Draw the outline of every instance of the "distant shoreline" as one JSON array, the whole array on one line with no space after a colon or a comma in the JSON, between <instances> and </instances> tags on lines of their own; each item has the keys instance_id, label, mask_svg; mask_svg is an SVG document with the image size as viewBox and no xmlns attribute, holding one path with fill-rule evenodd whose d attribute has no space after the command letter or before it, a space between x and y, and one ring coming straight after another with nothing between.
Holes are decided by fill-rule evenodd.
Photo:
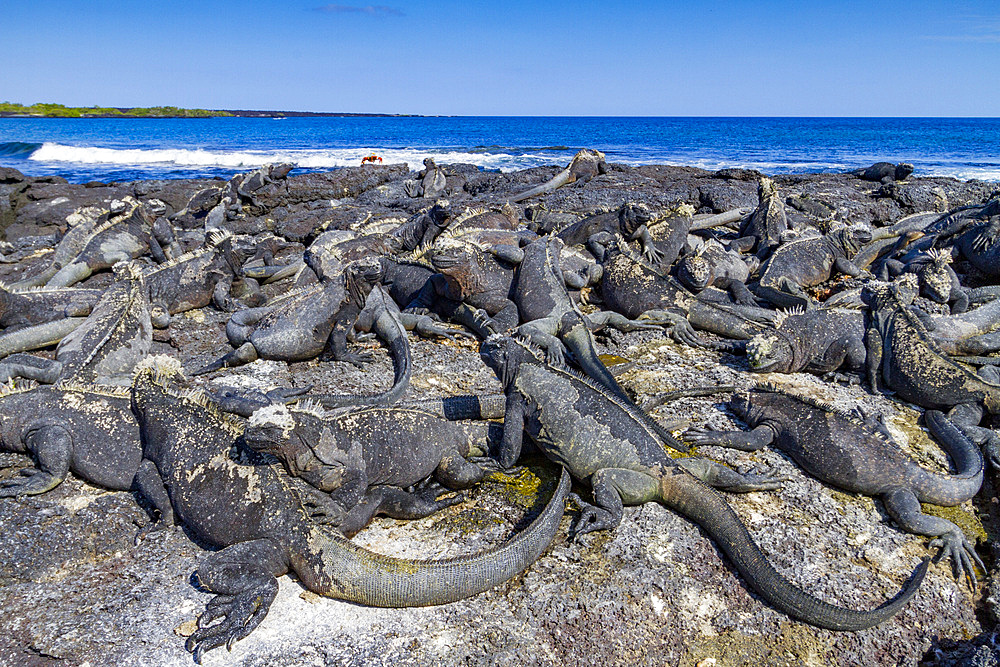
<instances>
[{"instance_id":1,"label":"distant shoreline","mask_svg":"<svg viewBox=\"0 0 1000 667\"><path fill-rule=\"evenodd\" d=\"M398 114L376 113L282 111L274 110L220 110L190 109L174 107L68 107L58 104L49 103L30 105L6 103L0 103L0 118L173 118L207 118L230 117L256 118L317 117L421 117L417 114Z\"/></svg>"}]
</instances>

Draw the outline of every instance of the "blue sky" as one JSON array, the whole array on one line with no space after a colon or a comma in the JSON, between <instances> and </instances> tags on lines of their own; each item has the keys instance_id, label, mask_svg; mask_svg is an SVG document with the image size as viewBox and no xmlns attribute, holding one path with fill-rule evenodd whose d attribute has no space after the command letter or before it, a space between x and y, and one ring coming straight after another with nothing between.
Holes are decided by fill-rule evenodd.
<instances>
[{"instance_id":1,"label":"blue sky","mask_svg":"<svg viewBox=\"0 0 1000 667\"><path fill-rule=\"evenodd\" d=\"M323 0L161 1L6 0L3 4L5 66L0 71L0 100L27 103L49 101L70 105L151 106L472 115L678 115L999 116L1000 110L1000 4L995 0L755 1L575 1L375 0L383 4L327 4Z\"/></svg>"}]
</instances>

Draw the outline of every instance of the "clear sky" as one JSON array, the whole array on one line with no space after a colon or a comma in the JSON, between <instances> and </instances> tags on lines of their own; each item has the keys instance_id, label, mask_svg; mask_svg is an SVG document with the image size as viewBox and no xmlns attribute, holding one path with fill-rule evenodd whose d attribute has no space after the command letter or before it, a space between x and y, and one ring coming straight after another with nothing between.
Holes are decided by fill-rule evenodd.
<instances>
[{"instance_id":1,"label":"clear sky","mask_svg":"<svg viewBox=\"0 0 1000 667\"><path fill-rule=\"evenodd\" d=\"M72 106L149 106L468 115L667 115L1000 116L1000 2L996 0L847 0L812 2L808 0L563 1L529 0L374 0L388 4L327 4L322 0L173 1L169 0L0 0L4 63L0 71L0 102L60 102Z\"/></svg>"}]
</instances>

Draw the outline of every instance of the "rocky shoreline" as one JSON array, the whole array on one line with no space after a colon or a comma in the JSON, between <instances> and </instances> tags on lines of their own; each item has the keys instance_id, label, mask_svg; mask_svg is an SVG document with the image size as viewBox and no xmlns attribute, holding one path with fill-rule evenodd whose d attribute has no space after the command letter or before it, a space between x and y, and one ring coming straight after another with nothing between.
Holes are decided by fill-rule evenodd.
<instances>
[{"instance_id":1,"label":"rocky shoreline","mask_svg":"<svg viewBox=\"0 0 1000 667\"><path fill-rule=\"evenodd\" d=\"M682 665L941 664L993 664L995 575L973 593L953 577L948 563L934 564L917 596L898 615L876 628L841 634L795 622L761 602L699 528L661 505L628 506L619 529L568 541L569 514L553 546L523 574L505 585L461 602L421 609L376 609L319 598L288 577L281 577L279 593L262 625L228 654L220 649L206 654L204 664L490 665L678 664ZM183 640L209 596L190 582L202 550L178 527L133 544L138 525L149 520L133 493L106 491L72 478L43 496L0 500L0 664L193 664ZM698 453L733 466L764 465L790 478L781 491L726 495L773 565L793 583L823 599L852 608L873 608L894 594L927 550L927 541L895 528L879 502L822 486L775 449L748 453L703 446ZM57 241L86 209L100 211L127 197L159 205L184 246L200 244L224 181L200 179L74 184L57 177L31 178L0 166L0 226L6 242L0 280L14 283L46 266ZM435 203L412 186L419 176L406 165L370 166L296 175L264 183L238 211L224 212L220 226L236 233L276 237L284 242L274 261L293 261L320 232L408 218ZM554 486L553 467L540 459L529 461L529 474L484 483L459 504L417 522L378 519L354 541L382 553L428 559L472 552L507 538L540 509ZM984 204L1000 192L995 183L933 177L874 183L844 173L773 176L789 219L805 226L832 219L884 228L911 214ZM612 165L583 184L565 186L540 198L548 210L582 214L631 202L658 211L689 205L697 216L757 207L760 174L751 170ZM641 402L671 389L720 383L745 388L753 382L745 357L676 343L659 332L643 331L599 339L609 366L621 361L619 382ZM377 360L362 370L345 362L258 362L194 380L204 386L315 386L314 392L370 394L392 384L392 363L378 343L361 343ZM501 390L473 342L411 338L414 371L407 399ZM472 165L444 165L433 195L447 198L452 210L497 206L558 175L563 167L542 167L505 174L483 171ZM781 379L817 396L887 415L890 427L910 437L909 451L924 465L948 470L947 457L916 424L917 412L898 401L799 372ZM178 316L154 337L154 352L172 354L195 368L231 350L223 329L229 315L207 306ZM989 557L997 536L997 497L990 474L980 494L948 514ZM658 421L736 428L717 397L680 399L652 412ZM0 453L3 480L28 463L26 457ZM81 285L105 288L111 274L98 272ZM266 286L268 297L288 289L281 282Z\"/></svg>"}]
</instances>

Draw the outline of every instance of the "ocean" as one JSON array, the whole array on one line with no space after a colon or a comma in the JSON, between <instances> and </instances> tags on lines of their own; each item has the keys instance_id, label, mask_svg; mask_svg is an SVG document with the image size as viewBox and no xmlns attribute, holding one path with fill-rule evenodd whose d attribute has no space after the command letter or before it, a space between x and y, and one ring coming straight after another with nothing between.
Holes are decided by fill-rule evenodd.
<instances>
[{"instance_id":1,"label":"ocean","mask_svg":"<svg viewBox=\"0 0 1000 667\"><path fill-rule=\"evenodd\" d=\"M406 162L416 170L429 155L439 163L471 163L487 170L508 171L543 165L565 165L581 147L603 150L608 161L630 165L663 164L693 166L711 170L727 167L748 167L770 174L845 171L882 161L914 163L916 176L937 176L1000 181L1000 119L992 118L537 117L292 117L280 118L136 119L64 119L0 118L0 166L13 167L30 176L60 175L72 182L229 176L269 162L290 162L303 171L360 165L362 157L375 152L385 163Z\"/></svg>"}]
</instances>

